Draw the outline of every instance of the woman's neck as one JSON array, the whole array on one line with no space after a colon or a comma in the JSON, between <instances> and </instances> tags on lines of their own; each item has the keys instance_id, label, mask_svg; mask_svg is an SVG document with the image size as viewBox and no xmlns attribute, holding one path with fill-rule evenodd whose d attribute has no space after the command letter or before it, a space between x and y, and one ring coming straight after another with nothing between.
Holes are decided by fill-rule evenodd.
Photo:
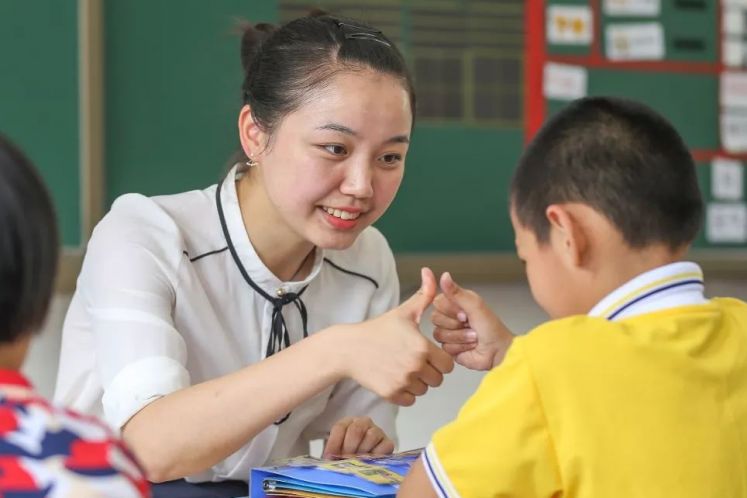
<instances>
[{"instance_id":1,"label":"woman's neck","mask_svg":"<svg viewBox=\"0 0 747 498\"><path fill-rule=\"evenodd\" d=\"M313 267L314 261L313 252L315 248L312 243L299 237L281 218L267 196L259 181L247 173L236 183L238 199L244 225L255 251L265 266L277 277L282 281L301 280L307 277Z\"/></svg>"}]
</instances>

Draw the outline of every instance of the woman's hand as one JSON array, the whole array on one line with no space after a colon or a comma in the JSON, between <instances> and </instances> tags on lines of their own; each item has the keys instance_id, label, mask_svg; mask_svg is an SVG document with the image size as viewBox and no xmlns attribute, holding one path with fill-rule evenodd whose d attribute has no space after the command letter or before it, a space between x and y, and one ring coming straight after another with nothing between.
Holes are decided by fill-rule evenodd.
<instances>
[{"instance_id":1,"label":"woman's hand","mask_svg":"<svg viewBox=\"0 0 747 498\"><path fill-rule=\"evenodd\" d=\"M440 284L442 292L434 300L434 311L431 317L434 327L434 339L442 344L443 350L452 355L458 364L474 370L489 370L501 362L513 339L513 334L478 294L473 291L462 288L456 284L449 273L443 273Z\"/></svg>"},{"instance_id":2,"label":"woman's hand","mask_svg":"<svg viewBox=\"0 0 747 498\"><path fill-rule=\"evenodd\" d=\"M432 302L436 292L435 277L430 269L424 268L422 272L422 285L419 291L398 307L374 319L351 326L344 326L339 330L337 354L342 362L344 375L352 378L363 386L391 402L404 406L412 405L416 397L425 394L429 387L440 386L444 374L454 369L452 357L420 333L419 324L423 312Z\"/></svg>"},{"instance_id":3,"label":"woman's hand","mask_svg":"<svg viewBox=\"0 0 747 498\"><path fill-rule=\"evenodd\" d=\"M324 449L323 457L328 459L338 456L349 456L361 454L386 455L394 452L394 443L369 417L346 417L337 422L332 428Z\"/></svg>"}]
</instances>

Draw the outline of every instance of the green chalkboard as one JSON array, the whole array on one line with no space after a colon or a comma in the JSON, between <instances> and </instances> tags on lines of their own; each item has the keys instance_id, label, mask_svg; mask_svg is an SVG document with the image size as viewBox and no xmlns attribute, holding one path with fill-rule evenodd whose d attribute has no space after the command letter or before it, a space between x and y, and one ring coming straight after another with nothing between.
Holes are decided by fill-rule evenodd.
<instances>
[{"instance_id":1,"label":"green chalkboard","mask_svg":"<svg viewBox=\"0 0 747 498\"><path fill-rule=\"evenodd\" d=\"M130 0L106 2L104 7L105 28L106 160L106 197L110 203L122 193L137 192L149 195L164 194L205 187L216 182L226 168L229 158L238 148L236 121L241 104L241 69L239 55L240 38L236 29L240 19L275 21L277 11L275 3L238 0L207 2L203 0Z\"/></svg>"},{"instance_id":2,"label":"green chalkboard","mask_svg":"<svg viewBox=\"0 0 747 498\"><path fill-rule=\"evenodd\" d=\"M591 69L589 72L588 95L611 95L628 98L645 103L661 113L675 125L687 144L694 149L717 149L719 145L719 135L718 106L713 104L718 100L718 79L712 75L650 72L634 72L627 70L601 69ZM548 100L548 112L552 114L563 107L567 102Z\"/></svg>"},{"instance_id":3,"label":"green chalkboard","mask_svg":"<svg viewBox=\"0 0 747 498\"><path fill-rule=\"evenodd\" d=\"M77 5L75 1L43 0L3 0L0 4L0 59L3 69L0 73L0 131L20 146L40 170L50 189L60 222L62 242L67 246L78 246L81 241L81 214L79 162L78 76Z\"/></svg>"},{"instance_id":4,"label":"green chalkboard","mask_svg":"<svg viewBox=\"0 0 747 498\"><path fill-rule=\"evenodd\" d=\"M405 178L398 197L378 224L396 251L408 252L435 251L455 252L470 251L511 251L514 247L514 237L509 218L507 197L510 178L521 151L522 135L520 129L515 131L445 126L421 125L416 130L407 160Z\"/></svg>"}]
</instances>

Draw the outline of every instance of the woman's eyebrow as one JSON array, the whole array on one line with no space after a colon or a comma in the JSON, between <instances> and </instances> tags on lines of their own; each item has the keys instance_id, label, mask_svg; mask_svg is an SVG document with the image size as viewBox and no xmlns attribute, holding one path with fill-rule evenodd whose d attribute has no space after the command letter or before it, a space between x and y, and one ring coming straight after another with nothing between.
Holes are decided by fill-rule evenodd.
<instances>
[{"instance_id":1,"label":"woman's eyebrow","mask_svg":"<svg viewBox=\"0 0 747 498\"><path fill-rule=\"evenodd\" d=\"M329 130L338 132L355 137L359 137L359 133L347 126L336 123L328 123L318 127L315 129L322 130ZM394 136L385 141L386 144L391 143L409 143L410 141L408 135L403 134Z\"/></svg>"}]
</instances>

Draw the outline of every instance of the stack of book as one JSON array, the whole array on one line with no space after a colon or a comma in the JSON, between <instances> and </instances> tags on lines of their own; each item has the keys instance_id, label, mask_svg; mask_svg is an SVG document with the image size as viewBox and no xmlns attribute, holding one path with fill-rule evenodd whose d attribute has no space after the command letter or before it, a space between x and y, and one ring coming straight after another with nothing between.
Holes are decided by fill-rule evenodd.
<instances>
[{"instance_id":1,"label":"stack of book","mask_svg":"<svg viewBox=\"0 0 747 498\"><path fill-rule=\"evenodd\" d=\"M289 459L266 467L256 468L251 471L251 498L325 498L336 497L359 498L394 498L401 482L412 464L420 454L420 449L386 456L362 456L333 460L324 460L306 456Z\"/></svg>"}]
</instances>

